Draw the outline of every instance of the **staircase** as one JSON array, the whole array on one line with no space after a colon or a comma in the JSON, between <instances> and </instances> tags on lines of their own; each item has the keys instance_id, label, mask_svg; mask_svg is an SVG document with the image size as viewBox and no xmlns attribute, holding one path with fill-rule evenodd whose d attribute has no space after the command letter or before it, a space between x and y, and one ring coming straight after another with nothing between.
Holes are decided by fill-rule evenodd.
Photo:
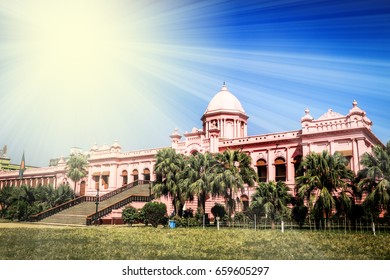
<instances>
[{"instance_id":1,"label":"staircase","mask_svg":"<svg viewBox=\"0 0 390 280\"><path fill-rule=\"evenodd\" d=\"M81 197L77 199L70 205L63 205L38 214L32 217L32 221L40 221L41 223L75 225L88 225L108 214L114 209L118 209L134 201L141 201L146 202L152 200L149 196L149 185L142 181L133 183L105 195L99 198L98 211L96 214L96 197Z\"/></svg>"}]
</instances>

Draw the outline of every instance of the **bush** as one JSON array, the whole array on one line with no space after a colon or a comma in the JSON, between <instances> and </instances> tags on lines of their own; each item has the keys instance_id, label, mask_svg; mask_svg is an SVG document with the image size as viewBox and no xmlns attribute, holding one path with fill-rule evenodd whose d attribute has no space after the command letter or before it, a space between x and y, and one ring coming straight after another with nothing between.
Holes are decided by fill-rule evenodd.
<instances>
[{"instance_id":1,"label":"bush","mask_svg":"<svg viewBox=\"0 0 390 280\"><path fill-rule=\"evenodd\" d=\"M245 222L247 219L246 215L242 212L236 212L234 215L234 222L239 223Z\"/></svg>"},{"instance_id":2,"label":"bush","mask_svg":"<svg viewBox=\"0 0 390 280\"><path fill-rule=\"evenodd\" d=\"M131 206L127 207L122 211L122 216L124 223L129 224L131 227L133 223L135 223L139 222L139 215L138 210Z\"/></svg>"},{"instance_id":3,"label":"bush","mask_svg":"<svg viewBox=\"0 0 390 280\"><path fill-rule=\"evenodd\" d=\"M189 208L183 211L183 218L193 218L194 214L193 216L193 212L194 212L192 208Z\"/></svg>"},{"instance_id":4,"label":"bush","mask_svg":"<svg viewBox=\"0 0 390 280\"><path fill-rule=\"evenodd\" d=\"M222 218L223 217L226 215L226 211L224 206L221 204L215 203L215 205L211 208L211 212L215 218L218 217Z\"/></svg>"},{"instance_id":5,"label":"bush","mask_svg":"<svg viewBox=\"0 0 390 280\"><path fill-rule=\"evenodd\" d=\"M196 218L192 217L182 218L178 216L174 216L173 219L176 223L176 227L185 227L200 226L202 223Z\"/></svg>"},{"instance_id":6,"label":"bush","mask_svg":"<svg viewBox=\"0 0 390 280\"><path fill-rule=\"evenodd\" d=\"M166 210L167 212L166 206L164 203L154 202L149 202L145 204L143 208L142 208L146 219L148 223L150 223L152 226L157 227L158 225L159 224L164 222L164 217L166 214Z\"/></svg>"},{"instance_id":7,"label":"bush","mask_svg":"<svg viewBox=\"0 0 390 280\"><path fill-rule=\"evenodd\" d=\"M307 214L308 214L308 207L304 206L305 205L301 205L299 206L294 206L291 213L292 217L298 224L300 228L302 228L305 222Z\"/></svg>"}]
</instances>

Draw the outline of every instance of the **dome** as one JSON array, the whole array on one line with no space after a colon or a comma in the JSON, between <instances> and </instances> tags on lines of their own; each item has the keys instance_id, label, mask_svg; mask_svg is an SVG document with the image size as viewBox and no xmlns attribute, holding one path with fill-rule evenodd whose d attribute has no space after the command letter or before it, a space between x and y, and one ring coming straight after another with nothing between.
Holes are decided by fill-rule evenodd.
<instances>
[{"instance_id":1,"label":"dome","mask_svg":"<svg viewBox=\"0 0 390 280\"><path fill-rule=\"evenodd\" d=\"M209 113L219 111L225 111L234 112L245 113L245 112L240 102L227 88L225 84L224 84L220 91L213 97L208 106L205 113Z\"/></svg>"}]
</instances>

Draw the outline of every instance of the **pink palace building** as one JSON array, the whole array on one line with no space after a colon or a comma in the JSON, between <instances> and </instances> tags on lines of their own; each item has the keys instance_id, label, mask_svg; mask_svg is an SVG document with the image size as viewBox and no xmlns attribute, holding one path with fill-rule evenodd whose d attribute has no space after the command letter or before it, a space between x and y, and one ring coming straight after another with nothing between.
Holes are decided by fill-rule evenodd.
<instances>
[{"instance_id":1,"label":"pink palace building","mask_svg":"<svg viewBox=\"0 0 390 280\"><path fill-rule=\"evenodd\" d=\"M196 152L204 153L209 152L213 153L222 152L227 149L240 149L251 156L253 168L257 171L260 181L283 180L293 189L295 178L295 172L302 158L310 152L320 152L327 149L331 154L339 150L349 161L349 167L355 173L361 168L360 159L365 152L369 152L374 145L381 143L371 130L372 123L363 110L358 107L356 101L352 101L352 106L345 115L335 112L330 109L317 119L312 117L307 109L300 121L302 129L296 130L249 136L247 135L248 116L238 99L224 85L217 94L213 97L201 118L202 128L194 128L189 132L181 134L176 130L170 135L172 148L186 156ZM76 193L81 196L95 196L97 187L102 195L137 180L155 180L154 172L155 156L158 151L164 148L156 148L133 151L122 151L120 144L116 141L110 146L93 146L88 153L89 158L88 177L78 182ZM64 159L61 158L55 166L27 169L22 180L18 179L18 171L0 171L0 187L9 184L18 185L25 183L33 186L50 183L56 186L62 183L69 182L72 187L74 183L66 176ZM239 207L238 211L242 210L248 206L254 187L247 187L244 192L236 194ZM217 202L223 202L222 198L210 199L206 204L206 212L210 213L210 208ZM166 198L157 199L167 204L168 214L174 210L170 200ZM196 201L186 203L187 208L197 209Z\"/></svg>"}]
</instances>

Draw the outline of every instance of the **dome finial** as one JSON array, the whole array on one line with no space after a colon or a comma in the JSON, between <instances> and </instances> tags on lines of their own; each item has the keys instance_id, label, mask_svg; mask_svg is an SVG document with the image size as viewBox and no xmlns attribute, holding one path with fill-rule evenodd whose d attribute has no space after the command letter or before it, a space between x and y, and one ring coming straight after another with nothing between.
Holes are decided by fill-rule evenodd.
<instances>
[{"instance_id":1,"label":"dome finial","mask_svg":"<svg viewBox=\"0 0 390 280\"><path fill-rule=\"evenodd\" d=\"M221 91L228 91L225 80L223 83L222 89L221 87Z\"/></svg>"}]
</instances>

